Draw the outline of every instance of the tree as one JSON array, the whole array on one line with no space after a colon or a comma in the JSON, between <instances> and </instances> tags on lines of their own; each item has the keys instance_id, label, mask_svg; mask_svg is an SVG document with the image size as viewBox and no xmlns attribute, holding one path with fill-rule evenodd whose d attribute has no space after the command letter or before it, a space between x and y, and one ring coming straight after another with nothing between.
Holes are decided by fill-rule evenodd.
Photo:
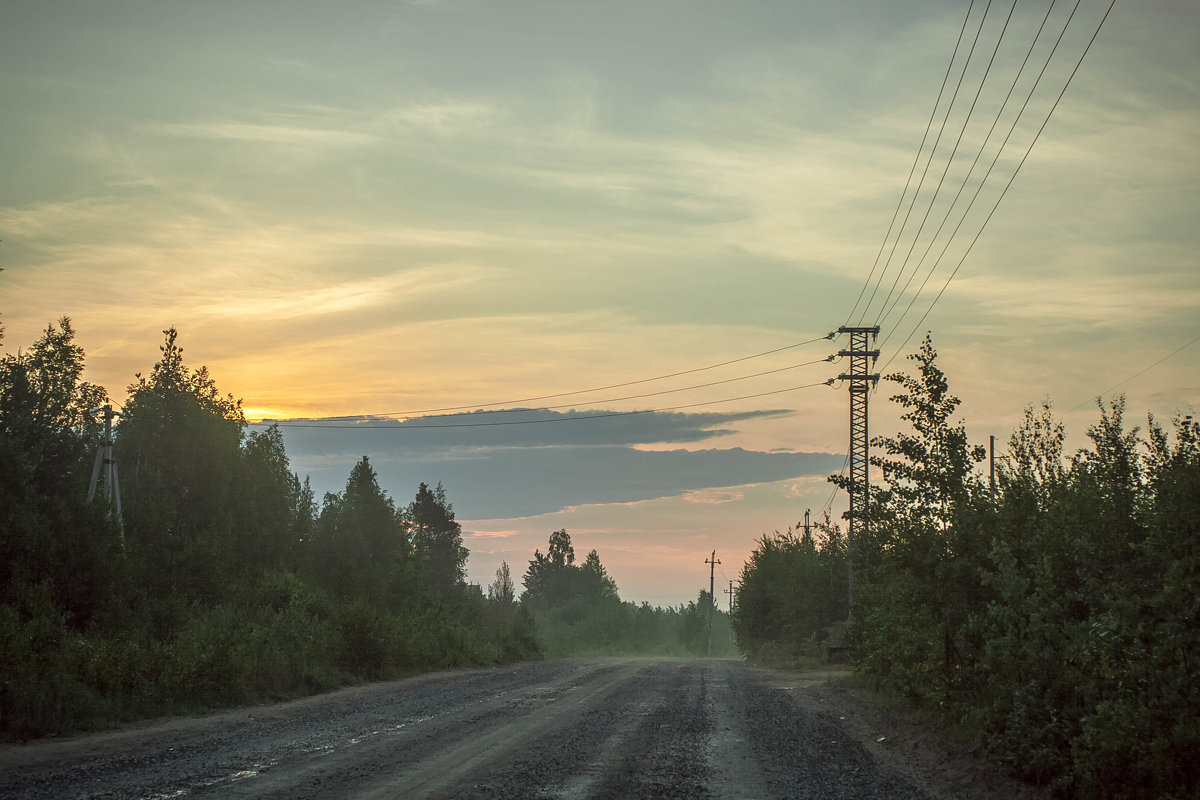
<instances>
[{"instance_id":1,"label":"tree","mask_svg":"<svg viewBox=\"0 0 1200 800\"><path fill-rule=\"evenodd\" d=\"M263 431L250 433L244 442L238 480L235 486L235 504L240 560L244 568L258 570L291 561L297 541L297 522L300 514L309 512L300 508L302 488L297 475L292 473L279 427L275 424ZM306 502L311 505L311 487ZM311 515L306 522L306 530L311 524Z\"/></svg>"},{"instance_id":2,"label":"tree","mask_svg":"<svg viewBox=\"0 0 1200 800\"><path fill-rule=\"evenodd\" d=\"M57 327L52 323L25 353L4 356L0 361L0 479L0 604L23 605L36 585L42 584L52 603L64 612L69 624L82 629L90 624L114 591L118 535L114 524L105 519L102 504L86 505L85 498L100 427L88 410L107 402L105 390L82 379L86 358L68 318L63 316Z\"/></svg>"},{"instance_id":3,"label":"tree","mask_svg":"<svg viewBox=\"0 0 1200 800\"><path fill-rule=\"evenodd\" d=\"M597 551L593 549L588 553L583 564L580 568L580 594L585 600L596 603L611 601L619 601L618 589L616 584L600 561Z\"/></svg>"},{"instance_id":4,"label":"tree","mask_svg":"<svg viewBox=\"0 0 1200 800\"><path fill-rule=\"evenodd\" d=\"M515 602L515 586L512 580L510 569L507 561L503 561L501 566L496 570L496 579L488 586L488 597L492 602L507 606Z\"/></svg>"},{"instance_id":5,"label":"tree","mask_svg":"<svg viewBox=\"0 0 1200 800\"><path fill-rule=\"evenodd\" d=\"M818 656L817 644L825 640L829 628L845 619L847 582L845 541L840 529L825 522L817 525L819 539L806 532L799 535L792 529L762 536L741 572L733 621L739 648L750 657L791 659L802 655Z\"/></svg>"},{"instance_id":6,"label":"tree","mask_svg":"<svg viewBox=\"0 0 1200 800\"><path fill-rule=\"evenodd\" d=\"M953 419L961 401L950 393L948 380L938 365L931 337L927 334L918 352L907 357L918 365L917 374L895 373L884 378L902 389L890 399L905 410L901 417L912 429L871 440L883 453L870 459L881 470L886 488L871 497L869 538L855 546L856 573L866 577L864 591L857 593L854 632L860 658L873 670L892 676L901 690L920 694L931 683L949 693L963 675L964 646L979 647L978 641L964 642L965 622L986 604L979 582L979 571L989 546L981 527L980 510L988 508L986 494L973 468L986 456L983 447L970 447L963 425Z\"/></svg>"},{"instance_id":7,"label":"tree","mask_svg":"<svg viewBox=\"0 0 1200 800\"><path fill-rule=\"evenodd\" d=\"M453 509L440 482L433 491L424 483L420 483L414 500L406 509L404 520L418 560L431 587L442 595L448 595L458 590L464 583L466 571L465 566L469 554L463 543L460 524L455 520Z\"/></svg>"},{"instance_id":8,"label":"tree","mask_svg":"<svg viewBox=\"0 0 1200 800\"><path fill-rule=\"evenodd\" d=\"M147 378L137 373L116 432L116 458L120 463L129 548L137 553L144 571L140 581L150 595L180 593L185 601L215 602L224 584L237 576L228 567L241 549L236 539L234 483L240 473L242 433L246 423L239 402L231 396L222 397L205 366L194 371L184 364L176 328L166 330L160 358Z\"/></svg>"},{"instance_id":9,"label":"tree","mask_svg":"<svg viewBox=\"0 0 1200 800\"><path fill-rule=\"evenodd\" d=\"M11 479L23 474L29 489L45 496L52 496L86 483L101 426L89 410L102 405L109 399L103 388L82 380L85 363L84 350L74 342L75 332L68 317L62 317L56 327L52 322L26 353L5 356L0 362L0 431L9 446L22 455L7 462Z\"/></svg>"},{"instance_id":10,"label":"tree","mask_svg":"<svg viewBox=\"0 0 1200 800\"><path fill-rule=\"evenodd\" d=\"M314 548L318 570L327 586L343 596L371 596L381 600L399 579L408 550L408 541L401 521L392 501L381 488L366 455L352 468L344 491L340 494L326 494L314 536Z\"/></svg>"},{"instance_id":11,"label":"tree","mask_svg":"<svg viewBox=\"0 0 1200 800\"><path fill-rule=\"evenodd\" d=\"M564 602L570 597L572 572L576 570L574 566L574 553L570 536L564 528L550 534L548 553L544 555L536 549L523 580L525 588L521 598L523 603L536 606L548 606Z\"/></svg>"}]
</instances>

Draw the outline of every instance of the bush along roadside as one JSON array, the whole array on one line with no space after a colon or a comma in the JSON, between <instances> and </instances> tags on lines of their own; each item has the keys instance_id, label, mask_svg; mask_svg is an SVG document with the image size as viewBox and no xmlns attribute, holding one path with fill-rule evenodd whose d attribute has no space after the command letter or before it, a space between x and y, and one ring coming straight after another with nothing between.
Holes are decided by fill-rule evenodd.
<instances>
[{"instance_id":1,"label":"bush along roadside","mask_svg":"<svg viewBox=\"0 0 1200 800\"><path fill-rule=\"evenodd\" d=\"M1028 409L998 465L995 490L981 474L982 448L970 446L963 424L954 420L958 408L929 337L914 356L915 374L889 374L907 430L872 440L872 465L884 478L869 498L868 517L854 541L855 608L845 636L860 677L974 736L978 745L1022 775L1068 797L1186 798L1200 796L1200 680L1200 424L1183 415L1166 427L1150 416L1145 431L1125 425L1123 398L1099 406L1099 420L1087 430L1089 446L1070 456L1064 452L1065 433L1048 405ZM764 537L744 569L734 616L739 646L747 656L818 654L833 621L845 619L846 548L837 527L823 526L812 541L793 532Z\"/></svg>"}]
</instances>

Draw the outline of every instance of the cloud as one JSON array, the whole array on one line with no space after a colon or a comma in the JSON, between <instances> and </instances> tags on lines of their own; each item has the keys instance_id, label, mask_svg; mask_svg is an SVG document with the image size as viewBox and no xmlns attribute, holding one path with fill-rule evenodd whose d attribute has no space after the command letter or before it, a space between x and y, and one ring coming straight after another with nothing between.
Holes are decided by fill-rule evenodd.
<instances>
[{"instance_id":1,"label":"cloud","mask_svg":"<svg viewBox=\"0 0 1200 800\"><path fill-rule=\"evenodd\" d=\"M419 298L432 292L447 291L471 282L478 271L440 267L408 270L374 278L351 280L315 286L281 288L275 292L259 291L248 297L233 297L198 306L196 312L221 317L252 318L258 320L271 320L303 318L355 311L385 305L394 309L417 302Z\"/></svg>"},{"instance_id":2,"label":"cloud","mask_svg":"<svg viewBox=\"0 0 1200 800\"><path fill-rule=\"evenodd\" d=\"M577 447L620 446L668 442L695 442L730 434L734 423L778 415L785 412L769 410L730 413L716 412L646 412L632 413L604 410L576 410L562 411L528 408L423 416L399 420L378 417L346 420L286 420L278 422L286 440L300 452L369 452L363 448L394 447L396 451L438 460L460 460L494 448L535 449L567 445Z\"/></svg>"},{"instance_id":3,"label":"cloud","mask_svg":"<svg viewBox=\"0 0 1200 800\"><path fill-rule=\"evenodd\" d=\"M339 129L315 128L291 125L226 121L207 121L187 123L161 123L151 129L171 136L297 146L353 147L378 144L380 139L374 135Z\"/></svg>"},{"instance_id":4,"label":"cloud","mask_svg":"<svg viewBox=\"0 0 1200 800\"><path fill-rule=\"evenodd\" d=\"M352 464L367 454L385 486L401 501L421 483L443 482L463 519L497 519L524 517L590 504L636 503L674 495L688 495L694 504L718 504L736 501L736 493L713 493L709 490L835 472L842 464L841 456L819 453L761 453L738 448L698 450L639 451L630 445L647 441L699 441L727 433L730 422L764 416L764 412L740 414L652 414L596 420L581 420L582 414L554 414L551 418L574 421L561 424L521 425L512 428L424 430L395 423L383 427L343 426L320 429L282 428L294 470L310 475L317 492L341 490ZM548 416L554 412L520 412Z\"/></svg>"},{"instance_id":5,"label":"cloud","mask_svg":"<svg viewBox=\"0 0 1200 800\"><path fill-rule=\"evenodd\" d=\"M468 99L445 98L437 100L419 102L395 107L382 114L389 123L402 129L412 128L442 134L467 132L477 134L481 125L485 125L497 115L497 109L488 103Z\"/></svg>"},{"instance_id":6,"label":"cloud","mask_svg":"<svg viewBox=\"0 0 1200 800\"><path fill-rule=\"evenodd\" d=\"M685 493L682 498L688 502L709 505L717 505L739 501L744 499L744 493L740 491L730 490L719 491L715 490L700 490Z\"/></svg>"},{"instance_id":7,"label":"cloud","mask_svg":"<svg viewBox=\"0 0 1200 800\"><path fill-rule=\"evenodd\" d=\"M518 535L520 532L514 529L493 531L477 530L464 530L464 535L471 538L486 539L503 539Z\"/></svg>"},{"instance_id":8,"label":"cloud","mask_svg":"<svg viewBox=\"0 0 1200 800\"><path fill-rule=\"evenodd\" d=\"M1158 315L1189 315L1200 306L1200 286L1196 285L1194 273L1156 271L1152 274L1101 274L1091 268L1086 276L1057 270L1033 280L1026 277L1008 276L998 273L961 277L952 284L952 292L961 299L970 301L986 311L994 319L1037 319L1050 323L1052 327L1073 329L1106 328L1124 329L1146 319L1149 310ZM1075 259L1074 263L1096 264L1096 259Z\"/></svg>"}]
</instances>

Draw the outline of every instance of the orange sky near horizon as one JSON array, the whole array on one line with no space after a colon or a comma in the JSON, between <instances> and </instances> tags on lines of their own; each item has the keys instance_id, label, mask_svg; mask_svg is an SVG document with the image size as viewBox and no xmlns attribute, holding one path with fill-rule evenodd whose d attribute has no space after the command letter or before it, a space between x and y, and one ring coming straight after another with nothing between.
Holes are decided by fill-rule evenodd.
<instances>
[{"instance_id":1,"label":"orange sky near horizon","mask_svg":"<svg viewBox=\"0 0 1200 800\"><path fill-rule=\"evenodd\" d=\"M0 178L0 305L5 354L28 346L51 321L70 315L94 381L115 399L158 359L163 329L176 325L187 364L206 367L251 419L410 414L424 409L558 406L605 413L681 407L687 418L663 414L497 430L353 437L340 431L288 434L294 468L334 492L365 451L397 503L411 499L417 480L444 481L469 535L471 579L486 584L501 559L519 569L555 528L572 530L578 554L596 547L627 600L684 603L708 582L703 560L715 548L732 579L758 537L830 504L821 455L847 452L846 388L807 385L837 376L845 363L813 363L845 346L845 339L770 352L825 335L845 322L865 285L865 321L883 320L880 367L895 372L929 329L973 442L1006 441L1027 407L1049 398L1067 426L1069 447L1083 447L1099 394L1126 393L1130 424L1196 411L1200 401L1200 164L1194 141L1200 122L1200 5L1159 0L1116 5L1042 132L1037 134L1109 4L1084 0L1036 88L1021 58L1040 66L1071 10L1047 4L990 8L940 0L848 4L747 2L727 6L446 2L181 6L125 0L19 5L0 30L0 84L7 99ZM895 433L901 422L885 385L872 402L871 433ZM1012 137L957 234L958 210L976 188L1011 121ZM936 134L943 130L918 201L908 203ZM1003 99L1012 81L1019 99L1033 86L1027 115ZM994 216L983 219L1021 163Z\"/></svg>"}]
</instances>

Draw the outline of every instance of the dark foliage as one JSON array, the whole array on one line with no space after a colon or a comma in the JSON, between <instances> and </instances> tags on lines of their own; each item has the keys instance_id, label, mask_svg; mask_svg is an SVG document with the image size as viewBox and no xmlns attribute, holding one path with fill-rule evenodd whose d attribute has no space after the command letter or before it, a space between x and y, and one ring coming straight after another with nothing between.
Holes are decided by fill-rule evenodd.
<instances>
[{"instance_id":1,"label":"dark foliage","mask_svg":"<svg viewBox=\"0 0 1200 800\"><path fill-rule=\"evenodd\" d=\"M463 580L467 553L444 490L421 485L411 506L398 512L365 458L352 469L344 492L326 497L319 510L308 483L292 473L278 428L247 435L239 401L220 394L207 369L186 366L175 329L166 330L161 357L147 377L136 376L115 431L124 511L125 547L117 521L103 502L85 501L101 428L91 410L108 400L101 389L83 381L84 355L66 318L22 353L0 362L0 588L0 735L8 739L97 726L148 715L296 695L356 680L381 678L454 665L495 663L539 656L532 618L517 604L490 602Z\"/></svg>"},{"instance_id":2,"label":"dark foliage","mask_svg":"<svg viewBox=\"0 0 1200 800\"><path fill-rule=\"evenodd\" d=\"M848 637L858 669L877 685L898 692L952 724L975 733L982 748L1065 797L1194 798L1200 790L1200 682L1200 425L1188 416L1175 419L1170 434L1151 417L1145 434L1125 428L1123 398L1099 407L1099 421L1087 431L1091 446L1066 458L1063 428L1048 408L1029 409L1000 461L995 495L974 469L984 453L969 445L962 425L953 421L957 406L928 337L913 359L918 375L888 375L912 431L873 440L885 485L872 493L866 531L855 543L856 597ZM819 636L829 596L804 590L820 578L814 567L822 550L790 534L764 538L745 570L735 618L741 646L748 654L767 646L795 650L806 637Z\"/></svg>"}]
</instances>

